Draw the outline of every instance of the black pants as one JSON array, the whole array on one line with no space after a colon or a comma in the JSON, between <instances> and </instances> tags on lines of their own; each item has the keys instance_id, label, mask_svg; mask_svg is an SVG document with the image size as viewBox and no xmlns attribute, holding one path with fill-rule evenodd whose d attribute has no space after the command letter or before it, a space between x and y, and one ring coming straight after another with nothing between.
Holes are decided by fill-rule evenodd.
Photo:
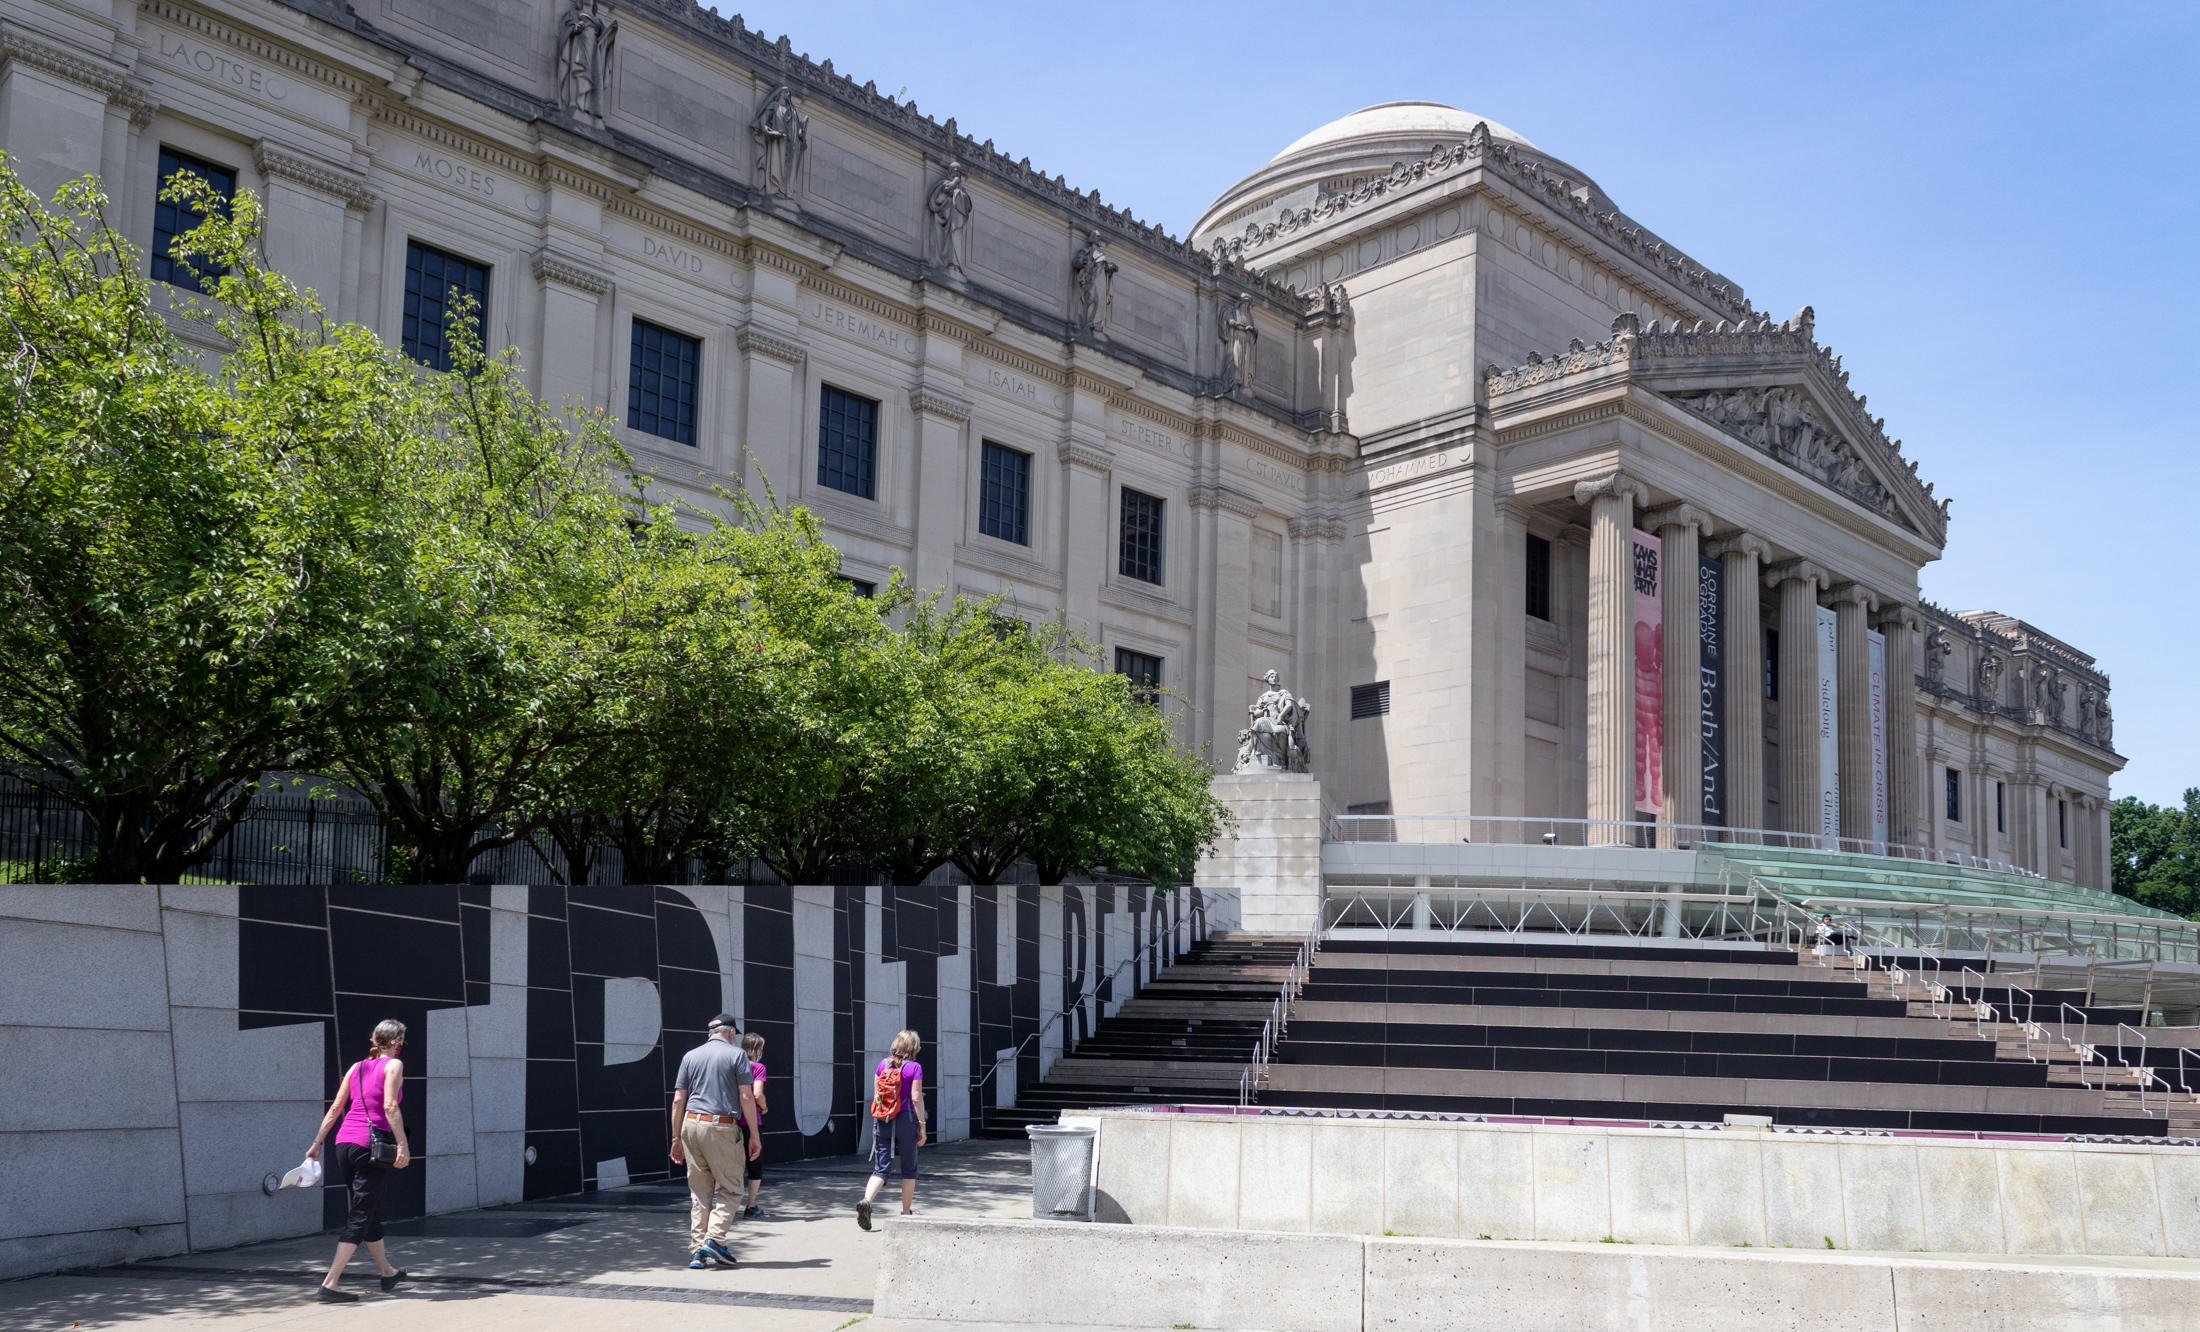
<instances>
[{"instance_id":1,"label":"black pants","mask_svg":"<svg viewBox=\"0 0 2200 1332\"><path fill-rule=\"evenodd\" d=\"M367 1147L349 1143L336 1143L333 1150L333 1163L346 1191L348 1208L346 1218L338 1234L339 1243L370 1243L383 1239L383 1227L380 1214L381 1192L388 1170L371 1164Z\"/></svg>"}]
</instances>

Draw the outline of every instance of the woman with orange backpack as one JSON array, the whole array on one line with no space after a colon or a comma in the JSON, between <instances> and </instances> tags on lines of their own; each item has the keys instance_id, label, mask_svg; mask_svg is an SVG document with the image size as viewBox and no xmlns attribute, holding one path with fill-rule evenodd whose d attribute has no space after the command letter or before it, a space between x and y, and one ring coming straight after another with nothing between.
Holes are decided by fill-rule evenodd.
<instances>
[{"instance_id":1,"label":"woman with orange backpack","mask_svg":"<svg viewBox=\"0 0 2200 1332\"><path fill-rule=\"evenodd\" d=\"M871 1230L873 1202L884 1184L897 1149L900 1158L902 1215L912 1215L918 1169L918 1152L927 1140L923 1099L923 1072L915 1057L921 1049L921 1040L915 1031L903 1030L893 1039L888 1056L876 1066L871 1111L874 1129L873 1170L856 1213L862 1229Z\"/></svg>"}]
</instances>

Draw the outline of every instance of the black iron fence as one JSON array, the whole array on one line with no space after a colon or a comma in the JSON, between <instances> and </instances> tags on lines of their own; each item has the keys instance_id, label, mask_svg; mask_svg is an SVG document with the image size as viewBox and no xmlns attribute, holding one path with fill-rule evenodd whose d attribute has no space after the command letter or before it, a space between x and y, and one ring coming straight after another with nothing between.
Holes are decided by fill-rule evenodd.
<instances>
[{"instance_id":1,"label":"black iron fence","mask_svg":"<svg viewBox=\"0 0 2200 1332\"><path fill-rule=\"evenodd\" d=\"M381 817L353 792L286 786L265 788L255 795L248 815L216 844L211 856L184 876L188 882L236 882L296 885L377 882L385 878L388 866L388 837ZM71 882L80 878L96 842L88 819L50 791L32 785L0 782L0 883Z\"/></svg>"}]
</instances>

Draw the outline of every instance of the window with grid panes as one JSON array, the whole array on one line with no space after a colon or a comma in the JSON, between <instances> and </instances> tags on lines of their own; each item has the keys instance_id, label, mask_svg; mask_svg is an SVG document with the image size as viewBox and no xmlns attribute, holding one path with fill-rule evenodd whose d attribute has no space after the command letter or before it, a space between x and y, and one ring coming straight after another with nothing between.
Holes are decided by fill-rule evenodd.
<instances>
[{"instance_id":1,"label":"window with grid panes","mask_svg":"<svg viewBox=\"0 0 2200 1332\"><path fill-rule=\"evenodd\" d=\"M827 385L821 391L818 482L822 486L868 499L875 497L879 403Z\"/></svg>"},{"instance_id":2,"label":"window with grid panes","mask_svg":"<svg viewBox=\"0 0 2200 1332\"><path fill-rule=\"evenodd\" d=\"M185 260L171 257L171 248L175 238L193 229L209 215L198 205L158 199L155 206L149 270L151 278L194 292L205 292L226 270L202 260ZM158 189L163 193L179 173L204 180L225 203L235 195L235 171L162 147L158 155Z\"/></svg>"},{"instance_id":3,"label":"window with grid panes","mask_svg":"<svg viewBox=\"0 0 2200 1332\"><path fill-rule=\"evenodd\" d=\"M983 534L1022 545L1029 545L1029 504L1032 455L988 441L983 441L981 461L980 530Z\"/></svg>"},{"instance_id":4,"label":"window with grid panes","mask_svg":"<svg viewBox=\"0 0 2200 1332\"><path fill-rule=\"evenodd\" d=\"M1946 818L1952 822L1962 822L1961 776L1959 770L1953 767L1945 768L1945 790Z\"/></svg>"},{"instance_id":5,"label":"window with grid panes","mask_svg":"<svg viewBox=\"0 0 2200 1332\"><path fill-rule=\"evenodd\" d=\"M1121 647L1115 650L1115 672L1128 677L1132 696L1135 701L1150 705L1158 704L1162 679L1163 659L1157 656Z\"/></svg>"},{"instance_id":6,"label":"window with grid panes","mask_svg":"<svg viewBox=\"0 0 2200 1332\"><path fill-rule=\"evenodd\" d=\"M1551 617L1550 599L1551 567L1551 549L1549 540L1532 535L1526 537L1526 585L1525 590L1526 612L1529 616L1549 621Z\"/></svg>"},{"instance_id":7,"label":"window with grid panes","mask_svg":"<svg viewBox=\"0 0 2200 1332\"><path fill-rule=\"evenodd\" d=\"M477 344L485 351L487 267L414 240L408 243L401 337L402 350L411 358L440 372L451 369L452 335L457 326L458 306L470 297L472 304L471 318Z\"/></svg>"},{"instance_id":8,"label":"window with grid panes","mask_svg":"<svg viewBox=\"0 0 2200 1332\"><path fill-rule=\"evenodd\" d=\"M1165 500L1124 487L1121 493L1119 569L1122 576L1158 585L1163 582Z\"/></svg>"},{"instance_id":9,"label":"window with grid panes","mask_svg":"<svg viewBox=\"0 0 2200 1332\"><path fill-rule=\"evenodd\" d=\"M699 341L635 318L630 362L628 427L683 444L695 445Z\"/></svg>"}]
</instances>

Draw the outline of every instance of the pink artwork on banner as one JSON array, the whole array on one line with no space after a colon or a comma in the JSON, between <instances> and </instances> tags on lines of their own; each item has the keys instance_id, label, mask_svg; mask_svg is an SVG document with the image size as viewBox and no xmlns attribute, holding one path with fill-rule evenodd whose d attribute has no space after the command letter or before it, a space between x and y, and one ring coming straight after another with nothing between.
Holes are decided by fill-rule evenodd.
<instances>
[{"instance_id":1,"label":"pink artwork on banner","mask_svg":"<svg viewBox=\"0 0 2200 1332\"><path fill-rule=\"evenodd\" d=\"M1633 533L1634 738L1635 811L1656 816L1662 814L1665 802L1663 786L1662 612L1660 592L1661 548L1660 539L1636 529Z\"/></svg>"}]
</instances>

